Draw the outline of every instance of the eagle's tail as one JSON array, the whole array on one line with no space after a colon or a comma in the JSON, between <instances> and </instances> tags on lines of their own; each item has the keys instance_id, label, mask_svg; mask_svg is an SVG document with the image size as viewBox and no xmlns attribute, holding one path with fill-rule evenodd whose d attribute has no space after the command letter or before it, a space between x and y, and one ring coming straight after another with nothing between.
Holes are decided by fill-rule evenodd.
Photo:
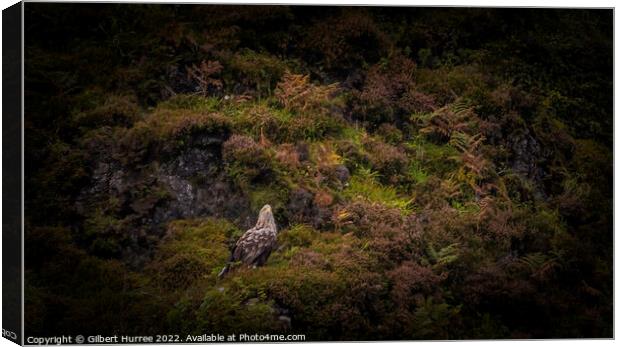
<instances>
[{"instance_id":1,"label":"eagle's tail","mask_svg":"<svg viewBox=\"0 0 620 347\"><path fill-rule=\"evenodd\" d=\"M219 272L218 277L218 279L220 279L224 277L229 271L230 267L230 264L228 264Z\"/></svg>"},{"instance_id":2,"label":"eagle's tail","mask_svg":"<svg viewBox=\"0 0 620 347\"><path fill-rule=\"evenodd\" d=\"M220 271L218 275L218 279L220 279L222 278L229 272L231 265L233 262L235 258L234 257L234 248L232 253L231 251L231 254L224 268Z\"/></svg>"}]
</instances>

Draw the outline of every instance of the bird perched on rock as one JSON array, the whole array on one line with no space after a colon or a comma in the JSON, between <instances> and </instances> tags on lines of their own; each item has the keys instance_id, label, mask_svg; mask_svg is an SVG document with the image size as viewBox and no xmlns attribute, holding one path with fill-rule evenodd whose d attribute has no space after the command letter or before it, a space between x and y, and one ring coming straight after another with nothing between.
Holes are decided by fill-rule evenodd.
<instances>
[{"instance_id":1,"label":"bird perched on rock","mask_svg":"<svg viewBox=\"0 0 620 347\"><path fill-rule=\"evenodd\" d=\"M276 247L277 235L277 228L270 204L264 206L260 211L256 225L252 228L246 231L237 242L233 250L230 258L227 264L217 276L221 278L228 272L232 263L239 261L248 266L255 267L263 265L267 260L272 250Z\"/></svg>"}]
</instances>

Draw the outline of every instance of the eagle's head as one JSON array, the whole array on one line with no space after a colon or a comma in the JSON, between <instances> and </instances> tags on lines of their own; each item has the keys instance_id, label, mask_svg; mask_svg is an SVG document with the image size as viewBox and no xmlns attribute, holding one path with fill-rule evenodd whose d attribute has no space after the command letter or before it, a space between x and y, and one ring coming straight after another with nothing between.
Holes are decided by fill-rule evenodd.
<instances>
[{"instance_id":1,"label":"eagle's head","mask_svg":"<svg viewBox=\"0 0 620 347\"><path fill-rule=\"evenodd\" d=\"M275 231L277 232L277 228L275 222L274 216L273 215L271 206L269 204L265 204L261 209L259 213L258 220L255 227L258 228L267 228L265 227L271 228Z\"/></svg>"},{"instance_id":2,"label":"eagle's head","mask_svg":"<svg viewBox=\"0 0 620 347\"><path fill-rule=\"evenodd\" d=\"M259 213L261 216L264 213L272 213L271 205L267 204L263 206Z\"/></svg>"}]
</instances>

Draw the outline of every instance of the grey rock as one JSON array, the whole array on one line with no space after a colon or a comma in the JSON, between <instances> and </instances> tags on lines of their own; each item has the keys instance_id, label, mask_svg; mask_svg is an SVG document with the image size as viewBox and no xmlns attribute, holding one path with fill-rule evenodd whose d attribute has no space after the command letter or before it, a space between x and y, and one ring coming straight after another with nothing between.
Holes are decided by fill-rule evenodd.
<instances>
[{"instance_id":1,"label":"grey rock","mask_svg":"<svg viewBox=\"0 0 620 347\"><path fill-rule=\"evenodd\" d=\"M340 182L345 183L350 179L350 173L348 169L345 165L340 164L336 166L334 170L335 174L335 176Z\"/></svg>"},{"instance_id":2,"label":"grey rock","mask_svg":"<svg viewBox=\"0 0 620 347\"><path fill-rule=\"evenodd\" d=\"M117 201L118 208L106 212L126 225L126 235L129 242L121 256L127 263L140 264L140 259L146 259L154 247L151 246L163 236L168 222L176 219L213 217L229 219L239 227L244 228L251 226L252 220L250 205L248 198L234 187L226 175L221 159L221 144L225 139L220 135L197 134L184 149L174 154L161 157L162 162L153 161L139 168L126 168L117 160L112 157L93 158L91 183L79 193L75 203L76 211L87 218L98 208L107 208L106 203L112 199Z\"/></svg>"}]
</instances>

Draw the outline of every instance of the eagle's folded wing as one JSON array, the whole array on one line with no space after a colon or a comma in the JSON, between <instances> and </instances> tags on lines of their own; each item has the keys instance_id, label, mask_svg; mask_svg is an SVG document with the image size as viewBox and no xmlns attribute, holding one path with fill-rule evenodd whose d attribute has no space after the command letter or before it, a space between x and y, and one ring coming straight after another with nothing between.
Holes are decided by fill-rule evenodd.
<instances>
[{"instance_id":1,"label":"eagle's folded wing","mask_svg":"<svg viewBox=\"0 0 620 347\"><path fill-rule=\"evenodd\" d=\"M240 260L246 264L253 264L258 260L265 261L275 245L276 239L275 232L268 228L262 228L260 229L250 229L238 240L233 254L233 258L236 262ZM258 266L263 264L254 264Z\"/></svg>"}]
</instances>

